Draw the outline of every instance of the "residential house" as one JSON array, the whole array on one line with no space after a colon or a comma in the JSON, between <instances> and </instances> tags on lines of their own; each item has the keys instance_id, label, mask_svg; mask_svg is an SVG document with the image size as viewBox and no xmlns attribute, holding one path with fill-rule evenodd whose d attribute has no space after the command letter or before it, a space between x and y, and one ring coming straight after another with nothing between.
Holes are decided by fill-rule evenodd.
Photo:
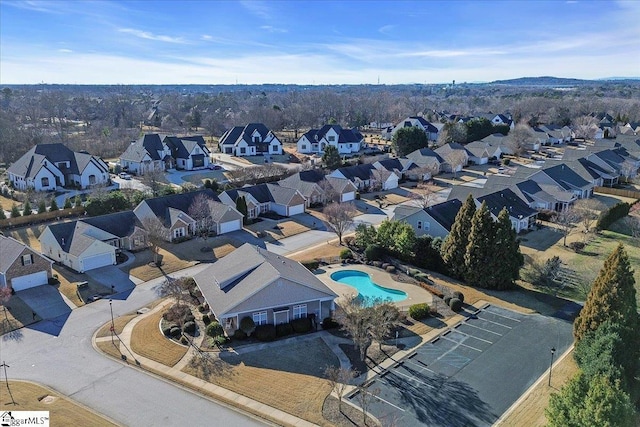
<instances>
[{"instance_id":1,"label":"residential house","mask_svg":"<svg viewBox=\"0 0 640 427\"><path fill-rule=\"evenodd\" d=\"M457 199L453 199L434 205L425 208L411 205L399 205L395 208L391 219L408 223L415 231L416 236L429 235L435 237L445 238L450 231L459 210L462 205L461 201Z\"/></svg>"},{"instance_id":2,"label":"residential house","mask_svg":"<svg viewBox=\"0 0 640 427\"><path fill-rule=\"evenodd\" d=\"M514 155L515 153L514 147L509 137L504 135L500 133L495 133L484 138L479 141L486 144L490 147L489 152L492 150L497 150L493 153L497 155L498 149L500 154L493 157L499 158L503 155Z\"/></svg>"},{"instance_id":3,"label":"residential house","mask_svg":"<svg viewBox=\"0 0 640 427\"><path fill-rule=\"evenodd\" d=\"M74 152L61 143L37 144L10 166L7 170L9 180L15 188L23 191L30 189L37 191L53 191L60 187L75 186L83 189L99 185L106 185L110 183L109 169L105 162L98 157L84 152Z\"/></svg>"},{"instance_id":4,"label":"residential house","mask_svg":"<svg viewBox=\"0 0 640 427\"><path fill-rule=\"evenodd\" d=\"M218 235L242 229L243 215L235 209L235 205L231 206L221 203L215 193L209 189L154 198L144 200L132 211L144 226L151 218L157 218L166 229L166 239L170 241L193 236L204 226L208 228L210 233Z\"/></svg>"},{"instance_id":5,"label":"residential house","mask_svg":"<svg viewBox=\"0 0 640 427\"><path fill-rule=\"evenodd\" d=\"M392 127L388 127L382 131L382 137L387 140L391 140L397 131L403 128L416 127L424 131L429 141L437 141L438 135L442 125L438 124L436 125L431 123L421 116L410 116L400 122Z\"/></svg>"},{"instance_id":6,"label":"residential house","mask_svg":"<svg viewBox=\"0 0 640 427\"><path fill-rule=\"evenodd\" d=\"M334 301L337 295L300 263L253 245L246 243L240 247L195 275L194 279L210 309L223 327L226 334L231 335L238 329L243 318L250 317L256 325L271 324L275 325L287 323L291 320L313 316L319 324L323 318L330 316L335 308Z\"/></svg>"},{"instance_id":7,"label":"residential house","mask_svg":"<svg viewBox=\"0 0 640 427\"><path fill-rule=\"evenodd\" d=\"M551 124L543 124L536 127L547 134L547 142L543 145L555 145L570 142L574 138L574 134L570 127Z\"/></svg>"},{"instance_id":8,"label":"residential house","mask_svg":"<svg viewBox=\"0 0 640 427\"><path fill-rule=\"evenodd\" d=\"M533 228L536 222L537 216L537 211L533 209L512 191L509 189L505 189L482 196L476 198L476 205L479 207L484 201L492 216L495 220L503 209L507 209L512 226L516 233Z\"/></svg>"},{"instance_id":9,"label":"residential house","mask_svg":"<svg viewBox=\"0 0 640 427\"><path fill-rule=\"evenodd\" d=\"M589 198L593 192L594 185L583 178L577 173L563 163L549 160L547 160L545 166L540 170L533 173L529 178L541 184L555 184L567 191L573 192L579 198Z\"/></svg>"},{"instance_id":10,"label":"residential house","mask_svg":"<svg viewBox=\"0 0 640 427\"><path fill-rule=\"evenodd\" d=\"M607 186L611 187L617 183L620 175L613 166L591 153L581 150L565 150L563 157L563 163L569 167L583 178L595 186Z\"/></svg>"},{"instance_id":11,"label":"residential house","mask_svg":"<svg viewBox=\"0 0 640 427\"><path fill-rule=\"evenodd\" d=\"M359 152L364 144L364 136L356 129L344 129L338 125L325 125L319 129L312 129L305 133L297 142L297 151L302 154L315 154L322 155L328 145L336 147L340 155L346 155Z\"/></svg>"},{"instance_id":12,"label":"residential house","mask_svg":"<svg viewBox=\"0 0 640 427\"><path fill-rule=\"evenodd\" d=\"M387 190L397 188L398 184L398 177L394 173L384 170L378 170L371 164L361 164L357 165L339 168L329 174L329 177L332 177L350 180L359 190L371 190L378 189Z\"/></svg>"},{"instance_id":13,"label":"residential house","mask_svg":"<svg viewBox=\"0 0 640 427\"><path fill-rule=\"evenodd\" d=\"M337 201L342 202L354 200L357 189L353 183L347 179L343 179L326 176L320 169L314 169L299 172L277 182L279 186L295 189L303 195L306 201L305 206L309 207L313 205L323 204L329 201Z\"/></svg>"},{"instance_id":14,"label":"residential house","mask_svg":"<svg viewBox=\"0 0 640 427\"><path fill-rule=\"evenodd\" d=\"M284 217L288 217L303 213L305 212L306 199L298 190L271 183L252 185L248 185L241 188L233 189L225 191L219 195L220 201L229 206L235 207L239 197L244 197L247 205L247 219L256 219L259 215L269 212L273 212Z\"/></svg>"},{"instance_id":15,"label":"residential house","mask_svg":"<svg viewBox=\"0 0 640 427\"><path fill-rule=\"evenodd\" d=\"M55 224L47 226L39 238L43 254L57 262L81 273L90 270L109 265L116 265L116 253L121 249L133 251L147 248L147 236L140 222L131 210L117 213L74 221Z\"/></svg>"},{"instance_id":16,"label":"residential house","mask_svg":"<svg viewBox=\"0 0 640 427\"><path fill-rule=\"evenodd\" d=\"M120 157L119 160L120 165L123 170L137 175L144 175L149 172L156 171L162 171L175 167L175 161L172 156L172 150L165 141L166 136L154 133L155 134L146 134L142 136L137 140L131 143Z\"/></svg>"},{"instance_id":17,"label":"residential house","mask_svg":"<svg viewBox=\"0 0 640 427\"><path fill-rule=\"evenodd\" d=\"M0 235L0 287L9 287L15 292L46 284L48 283L48 279L52 277L52 261L20 242L12 238Z\"/></svg>"},{"instance_id":18,"label":"residential house","mask_svg":"<svg viewBox=\"0 0 640 427\"><path fill-rule=\"evenodd\" d=\"M406 158L412 161L420 169L424 171L424 175L431 174L429 175L434 175L441 171L446 162L438 153L428 148L423 148L414 151L406 155Z\"/></svg>"},{"instance_id":19,"label":"residential house","mask_svg":"<svg viewBox=\"0 0 640 427\"><path fill-rule=\"evenodd\" d=\"M545 210L564 211L578 199L577 195L570 191L565 190L556 185L546 184L542 184L530 179L520 182L518 182L509 187L514 193L527 203L530 208L538 210Z\"/></svg>"},{"instance_id":20,"label":"residential house","mask_svg":"<svg viewBox=\"0 0 640 427\"><path fill-rule=\"evenodd\" d=\"M510 116L504 115L505 114L500 114L492 115L490 112L489 114L485 116L490 120L492 124L497 125L502 125L509 126L512 131L515 127L515 123Z\"/></svg>"},{"instance_id":21,"label":"residential house","mask_svg":"<svg viewBox=\"0 0 640 427\"><path fill-rule=\"evenodd\" d=\"M386 171L394 173L398 178L399 180L406 179L431 179L431 172L423 170L411 160L405 157L402 158L390 158L377 161L372 164L375 169L379 171Z\"/></svg>"},{"instance_id":22,"label":"residential house","mask_svg":"<svg viewBox=\"0 0 640 427\"><path fill-rule=\"evenodd\" d=\"M499 147L489 145L488 143L481 141L475 141L465 145L465 150L469 153L468 160L469 163L479 165L487 164L490 158L499 159L503 153Z\"/></svg>"},{"instance_id":23,"label":"residential house","mask_svg":"<svg viewBox=\"0 0 640 427\"><path fill-rule=\"evenodd\" d=\"M458 172L469 163L470 153L465 148L465 147L458 143L453 142L439 147L434 150L444 161L441 165L441 171L446 172Z\"/></svg>"},{"instance_id":24,"label":"residential house","mask_svg":"<svg viewBox=\"0 0 640 427\"><path fill-rule=\"evenodd\" d=\"M250 123L245 126L237 126L230 129L221 136L219 142L219 148L222 153L238 156L273 155L279 155L283 153L282 143L277 136L262 123Z\"/></svg>"},{"instance_id":25,"label":"residential house","mask_svg":"<svg viewBox=\"0 0 640 427\"><path fill-rule=\"evenodd\" d=\"M189 136L183 137L171 136L167 136L164 141L170 149L173 160L177 169L188 170L194 170L207 168L210 163L210 151L207 147L203 137L201 136Z\"/></svg>"}]
</instances>

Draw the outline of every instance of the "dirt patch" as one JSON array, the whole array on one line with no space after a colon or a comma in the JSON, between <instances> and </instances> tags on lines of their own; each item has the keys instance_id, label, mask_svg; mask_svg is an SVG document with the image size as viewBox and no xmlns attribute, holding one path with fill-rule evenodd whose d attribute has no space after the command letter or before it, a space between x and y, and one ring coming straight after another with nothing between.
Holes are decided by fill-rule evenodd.
<instances>
[{"instance_id":1,"label":"dirt patch","mask_svg":"<svg viewBox=\"0 0 640 427\"><path fill-rule=\"evenodd\" d=\"M131 348L133 352L147 358L171 367L175 365L187 352L187 347L177 344L164 336L160 331L159 326L163 311L161 310L138 322L134 327L131 336Z\"/></svg>"},{"instance_id":2,"label":"dirt patch","mask_svg":"<svg viewBox=\"0 0 640 427\"><path fill-rule=\"evenodd\" d=\"M56 421L52 425L70 426L74 425L83 426L115 426L117 425L97 413L86 408L64 396L49 389L33 383L12 380L8 383L14 400L18 405L14 407L11 403L11 397L8 392L5 392L6 387L3 382L3 391L0 395L0 404L2 411L15 409L16 410L49 411L50 419Z\"/></svg>"},{"instance_id":3,"label":"dirt patch","mask_svg":"<svg viewBox=\"0 0 640 427\"><path fill-rule=\"evenodd\" d=\"M336 426L343 427L348 427L361 426L363 421L363 414L361 410L345 402L345 397L339 410L339 400L331 395L326 398L323 407L323 414L324 418ZM378 426L370 417L367 417L367 426ZM388 424L392 426L396 424Z\"/></svg>"}]
</instances>

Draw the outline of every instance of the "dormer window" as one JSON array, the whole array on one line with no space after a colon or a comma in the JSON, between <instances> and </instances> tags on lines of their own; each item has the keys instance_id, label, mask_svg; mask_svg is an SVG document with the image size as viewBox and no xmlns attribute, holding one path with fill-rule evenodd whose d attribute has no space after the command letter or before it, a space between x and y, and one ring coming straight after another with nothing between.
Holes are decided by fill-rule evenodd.
<instances>
[{"instance_id":1,"label":"dormer window","mask_svg":"<svg viewBox=\"0 0 640 427\"><path fill-rule=\"evenodd\" d=\"M329 136L327 137L329 138L327 138L329 142L334 142L335 140L335 136L333 135Z\"/></svg>"}]
</instances>

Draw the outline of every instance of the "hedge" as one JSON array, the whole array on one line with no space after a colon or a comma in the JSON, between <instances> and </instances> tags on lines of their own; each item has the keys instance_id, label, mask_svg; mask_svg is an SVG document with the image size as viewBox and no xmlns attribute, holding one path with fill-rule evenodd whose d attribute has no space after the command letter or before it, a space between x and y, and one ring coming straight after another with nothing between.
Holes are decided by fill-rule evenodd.
<instances>
[{"instance_id":1,"label":"hedge","mask_svg":"<svg viewBox=\"0 0 640 427\"><path fill-rule=\"evenodd\" d=\"M340 327L340 324L333 319L329 317L327 317L323 319L322 324L322 328L326 330L329 329L334 329Z\"/></svg>"},{"instance_id":2,"label":"hedge","mask_svg":"<svg viewBox=\"0 0 640 427\"><path fill-rule=\"evenodd\" d=\"M460 299L456 298L452 298L449 303L449 305L452 310L456 312L460 311L462 307L462 302Z\"/></svg>"},{"instance_id":3,"label":"hedge","mask_svg":"<svg viewBox=\"0 0 640 427\"><path fill-rule=\"evenodd\" d=\"M319 266L319 261L317 260L305 260L307 261L302 261L301 264L309 270L312 271L316 270Z\"/></svg>"},{"instance_id":4,"label":"hedge","mask_svg":"<svg viewBox=\"0 0 640 427\"><path fill-rule=\"evenodd\" d=\"M426 303L417 304L411 305L408 312L410 317L416 320L420 320L425 318L430 315L430 306Z\"/></svg>"},{"instance_id":5,"label":"hedge","mask_svg":"<svg viewBox=\"0 0 640 427\"><path fill-rule=\"evenodd\" d=\"M233 335L233 339L236 340L243 340L247 338L247 334L242 330L241 329L237 329L234 333Z\"/></svg>"},{"instance_id":6,"label":"hedge","mask_svg":"<svg viewBox=\"0 0 640 427\"><path fill-rule=\"evenodd\" d=\"M224 331L222 327L217 321L214 321L209 323L209 324L206 328L206 334L211 337L215 337L224 333Z\"/></svg>"},{"instance_id":7,"label":"hedge","mask_svg":"<svg viewBox=\"0 0 640 427\"><path fill-rule=\"evenodd\" d=\"M256 339L260 341L267 342L272 341L276 339L276 327L271 324L266 324L264 325L258 325L255 330L254 335Z\"/></svg>"},{"instance_id":8,"label":"hedge","mask_svg":"<svg viewBox=\"0 0 640 427\"><path fill-rule=\"evenodd\" d=\"M84 207L75 207L73 208L59 210L26 216L22 216L15 218L9 218L0 220L0 228L6 228L17 227L25 225L41 223L59 219L80 216L84 215L85 211Z\"/></svg>"},{"instance_id":9,"label":"hedge","mask_svg":"<svg viewBox=\"0 0 640 427\"><path fill-rule=\"evenodd\" d=\"M629 203L624 202L620 202L615 205L608 210L601 213L597 221L596 225L596 229L601 230L607 229L616 221L627 216L631 207Z\"/></svg>"},{"instance_id":10,"label":"hedge","mask_svg":"<svg viewBox=\"0 0 640 427\"><path fill-rule=\"evenodd\" d=\"M293 329L296 333L305 333L310 331L312 326L310 318L305 317L303 318L294 319L290 322Z\"/></svg>"},{"instance_id":11,"label":"hedge","mask_svg":"<svg viewBox=\"0 0 640 427\"><path fill-rule=\"evenodd\" d=\"M294 331L292 325L289 323L285 323L277 325L276 326L276 333L277 337L283 337L289 335L291 335Z\"/></svg>"},{"instance_id":12,"label":"hedge","mask_svg":"<svg viewBox=\"0 0 640 427\"><path fill-rule=\"evenodd\" d=\"M428 284L423 282L419 282L419 286L431 293L431 294L440 298L444 298L444 294L441 291L434 287Z\"/></svg>"}]
</instances>

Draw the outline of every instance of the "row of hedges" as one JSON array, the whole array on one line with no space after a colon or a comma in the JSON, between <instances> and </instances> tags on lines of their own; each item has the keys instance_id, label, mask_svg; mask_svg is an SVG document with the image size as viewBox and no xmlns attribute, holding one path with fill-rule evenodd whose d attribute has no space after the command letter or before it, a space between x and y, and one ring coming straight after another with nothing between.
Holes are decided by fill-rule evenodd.
<instances>
[{"instance_id":1,"label":"row of hedges","mask_svg":"<svg viewBox=\"0 0 640 427\"><path fill-rule=\"evenodd\" d=\"M609 226L619 219L623 218L627 216L631 207L629 203L624 202L620 202L615 205L608 210L601 213L597 221L596 226L597 230L603 230L608 229Z\"/></svg>"},{"instance_id":2,"label":"row of hedges","mask_svg":"<svg viewBox=\"0 0 640 427\"><path fill-rule=\"evenodd\" d=\"M444 294L438 289L426 283L422 282L418 282L419 286L434 295L440 298L444 298Z\"/></svg>"},{"instance_id":3,"label":"row of hedges","mask_svg":"<svg viewBox=\"0 0 640 427\"><path fill-rule=\"evenodd\" d=\"M9 218L0 220L0 228L8 228L34 224L42 223L63 218L77 217L85 214L85 210L84 207L75 207L66 209L58 210L25 216L22 216L14 218Z\"/></svg>"},{"instance_id":4,"label":"row of hedges","mask_svg":"<svg viewBox=\"0 0 640 427\"><path fill-rule=\"evenodd\" d=\"M312 329L312 323L311 318L305 317L291 320L290 322L277 325L268 324L264 325L257 325L251 335L258 340L264 342L268 342L273 341L277 338L287 336L296 333L302 334L310 332ZM247 338L247 333L241 329L237 329L234 333L232 338L236 340L242 340ZM209 333L209 328L212 325L217 324L217 322L212 322L207 329L207 333Z\"/></svg>"}]
</instances>

